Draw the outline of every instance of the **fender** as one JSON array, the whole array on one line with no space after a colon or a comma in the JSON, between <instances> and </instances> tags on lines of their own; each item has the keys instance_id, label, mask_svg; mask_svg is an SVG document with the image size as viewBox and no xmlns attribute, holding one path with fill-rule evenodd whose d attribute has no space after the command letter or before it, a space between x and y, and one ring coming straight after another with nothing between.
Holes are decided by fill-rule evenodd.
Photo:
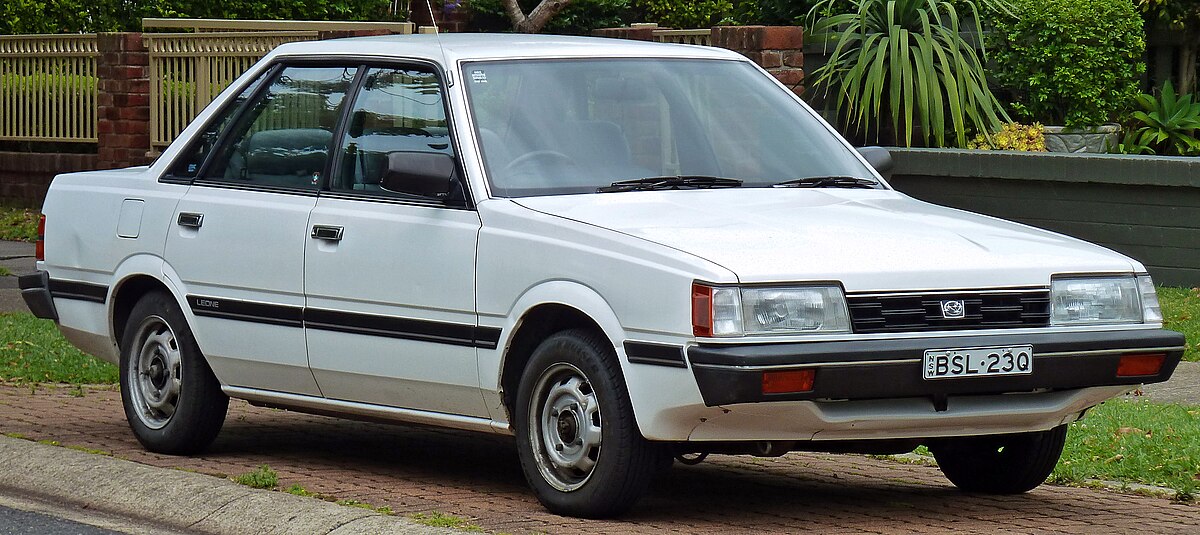
<instances>
[{"instance_id":1,"label":"fender","mask_svg":"<svg viewBox=\"0 0 1200 535\"><path fill-rule=\"evenodd\" d=\"M682 337L670 337L661 333L649 334L631 333L626 330L607 301L595 290L577 281L563 280L550 280L538 284L526 290L516 301L503 321L503 334L496 350L479 352L479 371L481 387L496 422L507 422L507 415L502 407L500 376L509 347L522 319L533 308L546 304L558 304L578 310L596 323L613 346L627 386L636 421L642 434L650 439L676 439L686 437L692 426L663 417L661 407L668 404L698 404L703 408L703 402L690 370L683 368L673 368L633 364L628 361L623 345L626 339L678 344L682 347L686 339ZM631 373L630 367L638 367L635 373Z\"/></svg>"}]
</instances>

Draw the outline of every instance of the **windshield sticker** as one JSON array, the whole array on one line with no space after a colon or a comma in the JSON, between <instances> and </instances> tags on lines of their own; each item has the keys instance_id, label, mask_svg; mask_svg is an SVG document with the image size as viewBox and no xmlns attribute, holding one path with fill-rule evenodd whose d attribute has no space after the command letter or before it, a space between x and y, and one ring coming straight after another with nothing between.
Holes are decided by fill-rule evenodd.
<instances>
[{"instance_id":1,"label":"windshield sticker","mask_svg":"<svg viewBox=\"0 0 1200 535\"><path fill-rule=\"evenodd\" d=\"M472 81L475 83L487 83L487 78L485 73L481 70L474 70L471 74Z\"/></svg>"}]
</instances>

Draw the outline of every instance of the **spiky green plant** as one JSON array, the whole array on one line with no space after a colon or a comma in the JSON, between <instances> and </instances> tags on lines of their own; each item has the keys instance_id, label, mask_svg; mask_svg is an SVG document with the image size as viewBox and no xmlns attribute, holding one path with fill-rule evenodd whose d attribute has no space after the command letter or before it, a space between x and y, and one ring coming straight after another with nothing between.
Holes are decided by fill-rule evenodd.
<instances>
[{"instance_id":1,"label":"spiky green plant","mask_svg":"<svg viewBox=\"0 0 1200 535\"><path fill-rule=\"evenodd\" d=\"M1196 136L1196 130L1200 128L1200 102L1193 102L1195 94L1177 95L1171 82L1167 81L1162 88L1160 96L1156 98L1151 94L1142 94L1135 98L1140 110L1134 111L1132 115L1141 125L1125 143L1157 154L1170 155L1200 155L1200 140Z\"/></svg>"},{"instance_id":2,"label":"spiky green plant","mask_svg":"<svg viewBox=\"0 0 1200 535\"><path fill-rule=\"evenodd\" d=\"M979 10L971 0L961 0L954 3L943 0L852 0L851 12L824 17L812 24L811 35L834 46L829 61L812 73L816 90L834 94L839 117L852 132L878 138L883 125L890 123L898 144L909 146L918 138L926 145L945 146L948 132L957 146L966 146L969 132L992 132L1009 118L988 87L980 53L960 35L960 15L954 4L966 6L973 17L975 30L981 33ZM832 8L837 0L823 0L810 10L810 20Z\"/></svg>"}]
</instances>

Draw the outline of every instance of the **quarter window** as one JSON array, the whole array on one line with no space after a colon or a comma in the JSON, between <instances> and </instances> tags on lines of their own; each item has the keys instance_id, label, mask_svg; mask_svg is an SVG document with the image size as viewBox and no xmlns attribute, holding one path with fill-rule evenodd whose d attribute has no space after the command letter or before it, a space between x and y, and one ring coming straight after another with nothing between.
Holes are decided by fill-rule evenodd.
<instances>
[{"instance_id":1,"label":"quarter window","mask_svg":"<svg viewBox=\"0 0 1200 535\"><path fill-rule=\"evenodd\" d=\"M284 69L271 85L237 122L230 138L205 174L208 180L259 186L310 189L319 189L327 163L330 144L343 102L358 69L352 67L289 67Z\"/></svg>"},{"instance_id":2,"label":"quarter window","mask_svg":"<svg viewBox=\"0 0 1200 535\"><path fill-rule=\"evenodd\" d=\"M384 195L403 195L386 189L384 179L388 172L389 153L412 152L453 154L441 87L435 73L429 70L411 67L371 68L366 72L360 92L354 102L344 136L339 144L341 153L339 167L330 186L334 190L378 193Z\"/></svg>"}]
</instances>

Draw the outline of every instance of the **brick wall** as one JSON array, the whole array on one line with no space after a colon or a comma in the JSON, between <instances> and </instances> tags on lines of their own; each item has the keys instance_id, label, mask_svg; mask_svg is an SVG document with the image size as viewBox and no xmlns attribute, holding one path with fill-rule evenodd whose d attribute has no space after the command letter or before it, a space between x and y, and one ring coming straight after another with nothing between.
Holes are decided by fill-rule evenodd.
<instances>
[{"instance_id":1,"label":"brick wall","mask_svg":"<svg viewBox=\"0 0 1200 535\"><path fill-rule=\"evenodd\" d=\"M803 28L798 26L719 26L712 29L712 45L741 53L768 71L796 94L800 94L804 91L803 48Z\"/></svg>"},{"instance_id":2,"label":"brick wall","mask_svg":"<svg viewBox=\"0 0 1200 535\"><path fill-rule=\"evenodd\" d=\"M46 191L53 176L59 173L79 171L98 168L98 154L25 153L21 152L0 152L0 203L31 207L39 207L44 199Z\"/></svg>"},{"instance_id":3,"label":"brick wall","mask_svg":"<svg viewBox=\"0 0 1200 535\"><path fill-rule=\"evenodd\" d=\"M103 33L98 35L98 47L100 55L97 62L98 166L104 169L118 168L148 164L152 158L149 154L150 140L149 130L150 108L148 71L149 67L149 54L142 42L141 33Z\"/></svg>"}]
</instances>

